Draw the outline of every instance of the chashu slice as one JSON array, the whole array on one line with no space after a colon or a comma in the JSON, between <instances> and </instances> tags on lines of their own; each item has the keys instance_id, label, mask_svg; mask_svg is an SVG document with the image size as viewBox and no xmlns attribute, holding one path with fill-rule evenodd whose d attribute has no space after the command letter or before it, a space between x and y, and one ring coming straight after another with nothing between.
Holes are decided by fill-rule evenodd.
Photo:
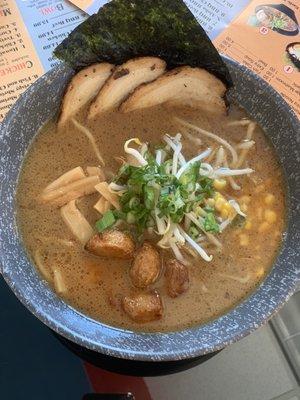
<instances>
[{"instance_id":1,"label":"chashu slice","mask_svg":"<svg viewBox=\"0 0 300 400\"><path fill-rule=\"evenodd\" d=\"M98 64L94 64L82 70L73 76L67 88L63 99L61 112L58 123L61 126L82 107L95 97L108 78L111 74L114 67L112 64L106 63L100 63Z\"/></svg>"},{"instance_id":2,"label":"chashu slice","mask_svg":"<svg viewBox=\"0 0 300 400\"><path fill-rule=\"evenodd\" d=\"M117 67L100 91L94 102L90 106L88 117L93 118L101 113L118 107L122 102L125 99L129 96L132 91L142 84L150 82L154 80L165 72L166 64L163 60L155 57L143 57L139 58L131 59L125 63Z\"/></svg>"},{"instance_id":3,"label":"chashu slice","mask_svg":"<svg viewBox=\"0 0 300 400\"><path fill-rule=\"evenodd\" d=\"M216 113L225 113L226 109L226 105L223 97L226 91L226 87L223 82L207 71L199 68L193 68L189 66L183 66L167 72L153 82L143 85L136 89L132 95L121 105L120 110L125 113L140 109L148 108L164 103L171 106L186 106L194 108L199 108L205 111Z\"/></svg>"}]
</instances>

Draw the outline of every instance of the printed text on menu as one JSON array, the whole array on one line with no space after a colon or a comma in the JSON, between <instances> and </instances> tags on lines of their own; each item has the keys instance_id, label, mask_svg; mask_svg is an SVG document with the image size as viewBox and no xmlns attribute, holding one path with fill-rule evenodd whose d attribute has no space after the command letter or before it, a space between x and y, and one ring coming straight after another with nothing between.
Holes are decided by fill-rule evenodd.
<instances>
[{"instance_id":1,"label":"printed text on menu","mask_svg":"<svg viewBox=\"0 0 300 400\"><path fill-rule=\"evenodd\" d=\"M67 1L53 0L29 0L25 1L19 0L0 0L0 121L2 120L9 109L21 93L40 76L58 63L52 59L52 51L75 26L86 18L86 14Z\"/></svg>"}]
</instances>

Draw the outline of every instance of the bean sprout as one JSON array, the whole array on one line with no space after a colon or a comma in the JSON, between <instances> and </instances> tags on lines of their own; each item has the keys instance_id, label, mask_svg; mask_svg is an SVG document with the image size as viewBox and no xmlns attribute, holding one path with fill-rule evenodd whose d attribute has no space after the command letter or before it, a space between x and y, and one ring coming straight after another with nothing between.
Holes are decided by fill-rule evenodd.
<instances>
[{"instance_id":1,"label":"bean sprout","mask_svg":"<svg viewBox=\"0 0 300 400\"><path fill-rule=\"evenodd\" d=\"M193 158L187 162L180 168L176 175L176 176L179 180L180 177L189 166L196 162L201 160L205 158L211 153L211 149L209 148L197 156Z\"/></svg>"},{"instance_id":2,"label":"bean sprout","mask_svg":"<svg viewBox=\"0 0 300 400\"><path fill-rule=\"evenodd\" d=\"M169 135L164 135L163 138L164 140L170 147L175 152L177 148L178 144L178 139L179 141L181 136L179 133L180 137L177 134L177 141L176 139L176 135L172 140ZM179 151L178 157L180 164L183 165L186 163L184 156Z\"/></svg>"},{"instance_id":3,"label":"bean sprout","mask_svg":"<svg viewBox=\"0 0 300 400\"><path fill-rule=\"evenodd\" d=\"M142 166L144 166L148 164L146 160L144 158L140 153L139 151L133 148L130 148L129 145L131 142L135 142L137 144L141 145L141 143L138 138L133 138L126 141L124 147L124 151L128 154L132 155Z\"/></svg>"},{"instance_id":4,"label":"bean sprout","mask_svg":"<svg viewBox=\"0 0 300 400\"><path fill-rule=\"evenodd\" d=\"M183 125L195 130L203 135L211 138L223 145L225 147L230 151L232 158L232 163L234 164L236 163L238 158L235 149L225 140L221 138L217 135L211 132L205 130L185 121L177 117L175 117L176 121L177 121Z\"/></svg>"},{"instance_id":5,"label":"bean sprout","mask_svg":"<svg viewBox=\"0 0 300 400\"><path fill-rule=\"evenodd\" d=\"M71 120L78 130L85 134L85 135L89 140L91 144L96 155L102 166L105 166L105 163L103 158L98 148L94 137L90 131L73 118Z\"/></svg>"},{"instance_id":6,"label":"bean sprout","mask_svg":"<svg viewBox=\"0 0 300 400\"><path fill-rule=\"evenodd\" d=\"M179 227L181 233L186 240L197 252L205 261L209 262L212 260L212 256L211 255L209 256L200 245L193 240L183 229Z\"/></svg>"}]
</instances>

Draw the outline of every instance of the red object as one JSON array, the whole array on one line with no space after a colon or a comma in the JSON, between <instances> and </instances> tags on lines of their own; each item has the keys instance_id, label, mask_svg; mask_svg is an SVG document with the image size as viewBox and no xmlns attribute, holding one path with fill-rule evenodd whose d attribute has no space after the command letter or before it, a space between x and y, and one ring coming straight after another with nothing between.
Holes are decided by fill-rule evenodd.
<instances>
[{"instance_id":1,"label":"red object","mask_svg":"<svg viewBox=\"0 0 300 400\"><path fill-rule=\"evenodd\" d=\"M135 396L135 400L152 400L148 389L144 379L139 377L125 376L110 372L96 367L90 364L85 363L85 368L90 381L95 393L126 393L130 392Z\"/></svg>"}]
</instances>

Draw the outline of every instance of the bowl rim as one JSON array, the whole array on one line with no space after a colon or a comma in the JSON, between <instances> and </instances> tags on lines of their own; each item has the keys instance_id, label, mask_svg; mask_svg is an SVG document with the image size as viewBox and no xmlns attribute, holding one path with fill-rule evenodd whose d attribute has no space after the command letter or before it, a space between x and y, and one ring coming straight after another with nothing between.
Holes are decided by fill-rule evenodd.
<instances>
[{"instance_id":1,"label":"bowl rim","mask_svg":"<svg viewBox=\"0 0 300 400\"><path fill-rule=\"evenodd\" d=\"M50 289L35 271L36 286L25 290L20 271L16 266L13 253L7 254L6 250L13 233L10 226L0 227L0 259L3 277L17 297L32 313L55 332L76 343L91 350L115 357L144 361L172 361L198 357L205 354L217 351L242 338L267 322L278 309L282 307L295 290L300 280L300 269L296 266L299 261L299 248L289 255L288 236L299 237L299 230L289 214L288 223L289 227L287 233L284 237L281 249L274 266L263 282L246 298L234 308L221 316L205 324L180 331L163 333L152 333L134 332L109 326L94 320L82 314L66 304ZM5 136L6 130L13 129L14 123L21 108L25 106L29 96L41 87L50 85L62 74L70 76L70 70L63 63L38 79L17 101L1 124L2 135ZM299 121L288 105L276 91L261 78L238 63L224 56L228 65L247 75L250 80L255 80L261 89L269 93L283 112L284 117L296 133L299 129ZM0 205L7 199L7 191L11 190L7 181L0 177L1 181L0 196ZM18 260L23 265L29 265L31 269L35 269L28 259L23 247ZM41 305L38 294L41 289L45 291L49 304L45 303ZM0 147L0 160L3 152Z\"/></svg>"}]
</instances>

